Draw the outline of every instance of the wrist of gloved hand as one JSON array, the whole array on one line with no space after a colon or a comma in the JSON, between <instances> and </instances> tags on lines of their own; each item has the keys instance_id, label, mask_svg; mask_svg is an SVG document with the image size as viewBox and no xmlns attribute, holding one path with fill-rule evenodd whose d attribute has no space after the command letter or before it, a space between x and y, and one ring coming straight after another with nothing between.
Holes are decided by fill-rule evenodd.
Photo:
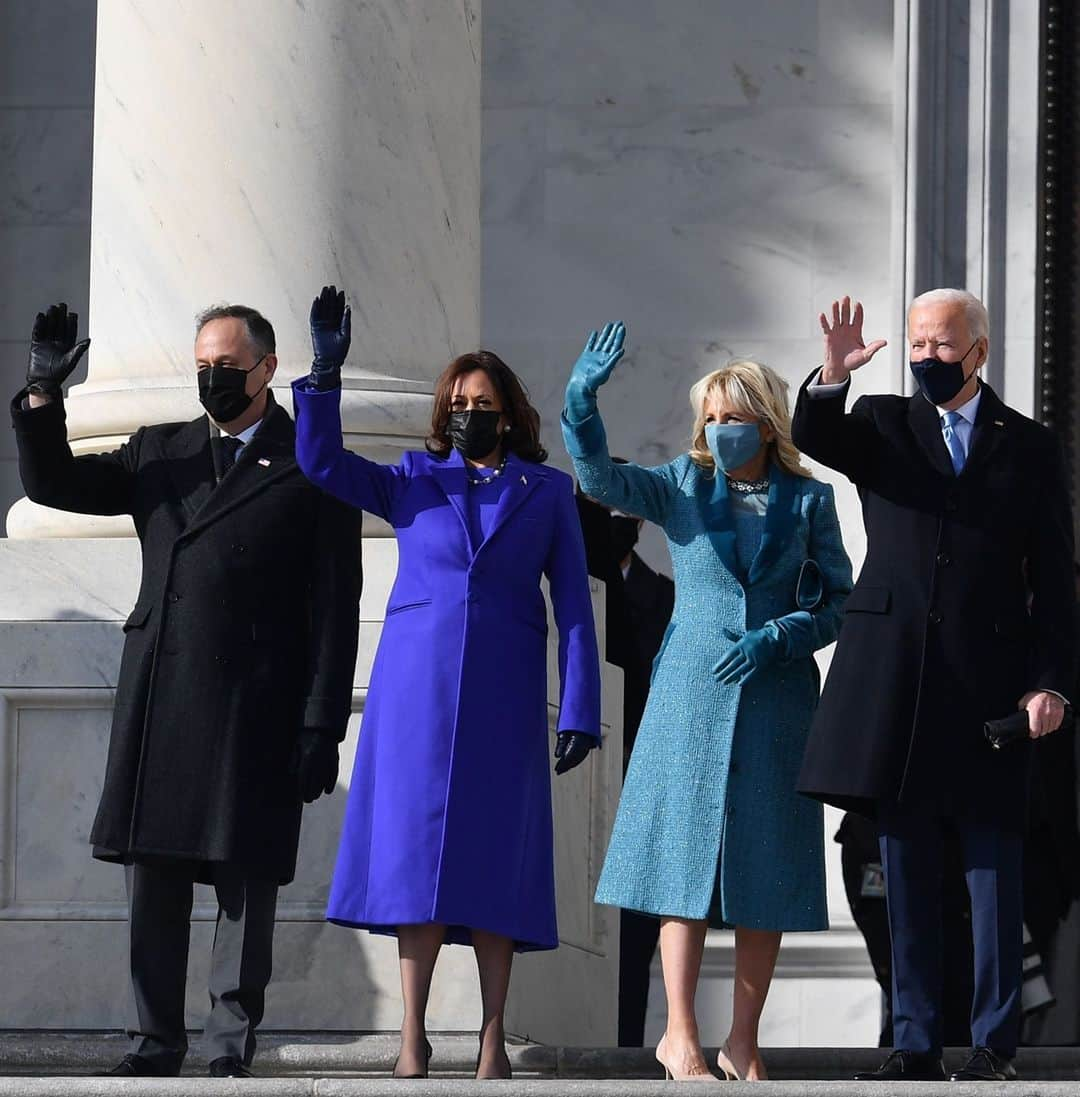
<instances>
[{"instance_id":1,"label":"wrist of gloved hand","mask_svg":"<svg viewBox=\"0 0 1080 1097\"><path fill-rule=\"evenodd\" d=\"M312 364L312 368L309 377L310 384L319 391L324 391L341 387L341 368L343 363L326 362L316 358Z\"/></svg>"},{"instance_id":2,"label":"wrist of gloved hand","mask_svg":"<svg viewBox=\"0 0 1080 1097\"><path fill-rule=\"evenodd\" d=\"M565 400L565 408L567 420L572 423L579 424L590 418L597 410L597 400L596 393L581 381L572 378L566 389Z\"/></svg>"}]
</instances>

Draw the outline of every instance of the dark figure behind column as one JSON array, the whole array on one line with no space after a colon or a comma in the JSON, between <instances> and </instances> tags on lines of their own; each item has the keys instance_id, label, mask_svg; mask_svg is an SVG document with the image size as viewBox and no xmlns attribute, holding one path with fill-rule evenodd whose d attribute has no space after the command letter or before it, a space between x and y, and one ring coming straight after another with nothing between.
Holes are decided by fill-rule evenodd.
<instances>
[{"instance_id":1,"label":"dark figure behind column","mask_svg":"<svg viewBox=\"0 0 1080 1097\"><path fill-rule=\"evenodd\" d=\"M202 1039L213 1076L247 1076L269 976L277 888L294 876L303 801L333 790L350 704L357 646L360 575L359 517L309 484L294 461L294 424L267 389L276 368L273 327L254 310L234 305L211 310L199 317L192 380L208 413L193 421L143 427L115 452L74 457L68 444L62 386L90 342L77 343L77 319L61 304L38 316L32 339L28 383L11 404L22 483L33 502L85 514L132 514L142 550L142 580L136 603L127 621L102 798L91 834L95 858L124 863L130 908L132 1047L113 1075L178 1075L187 1049L184 1004L193 884L213 884L219 905L210 976L211 1009Z\"/></svg>"},{"instance_id":2,"label":"dark figure behind column","mask_svg":"<svg viewBox=\"0 0 1080 1097\"><path fill-rule=\"evenodd\" d=\"M589 574L606 583L606 660L623 669L623 768L624 774L648 696L652 667L674 608L674 583L668 577L653 571L634 550L642 520L614 512L576 491L576 498L585 541ZM621 913L618 1046L643 1046L651 966L659 935L660 919L624 909Z\"/></svg>"}]
</instances>

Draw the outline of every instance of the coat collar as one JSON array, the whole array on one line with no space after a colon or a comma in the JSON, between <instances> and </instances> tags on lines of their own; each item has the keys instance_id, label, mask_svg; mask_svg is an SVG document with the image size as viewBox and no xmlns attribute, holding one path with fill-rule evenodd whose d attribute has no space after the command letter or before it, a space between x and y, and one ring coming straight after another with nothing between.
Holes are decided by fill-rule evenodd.
<instances>
[{"instance_id":1,"label":"coat collar","mask_svg":"<svg viewBox=\"0 0 1080 1097\"><path fill-rule=\"evenodd\" d=\"M1008 436L1007 426L1009 410L989 385L981 384L982 395L978 408L967 459L961 477L988 461Z\"/></svg>"},{"instance_id":2,"label":"coat collar","mask_svg":"<svg viewBox=\"0 0 1080 1097\"><path fill-rule=\"evenodd\" d=\"M209 419L204 415L181 428L166 447L167 466L177 486L189 520L184 535L196 532L221 517L282 476L295 471L295 428L289 416L271 395L266 414L254 435L241 452L234 467L215 487Z\"/></svg>"},{"instance_id":3,"label":"coat collar","mask_svg":"<svg viewBox=\"0 0 1080 1097\"><path fill-rule=\"evenodd\" d=\"M696 492L700 512L710 541L728 570L748 584L757 583L778 560L791 538L800 512L797 478L774 464L770 470L770 485L762 538L748 573L744 576L739 566L736 551L736 537L729 488L723 475L708 477L700 473Z\"/></svg>"},{"instance_id":4,"label":"coat collar","mask_svg":"<svg viewBox=\"0 0 1080 1097\"><path fill-rule=\"evenodd\" d=\"M965 477L971 469L986 462L1005 438L1008 409L989 385L980 382L981 393L967 459L960 476ZM916 393L910 398L908 416L910 428L933 467L944 476L954 480L955 475L942 430L940 412L920 393Z\"/></svg>"},{"instance_id":5,"label":"coat collar","mask_svg":"<svg viewBox=\"0 0 1080 1097\"><path fill-rule=\"evenodd\" d=\"M506 480L487 538L475 549L476 555L488 544L511 516L546 477L546 470L540 465L523 460L513 453L508 453L506 465L503 475ZM444 493L459 518L467 545L472 553L466 494L468 490L466 464L460 453L452 449L446 458L431 458L431 470L434 481Z\"/></svg>"}]
</instances>

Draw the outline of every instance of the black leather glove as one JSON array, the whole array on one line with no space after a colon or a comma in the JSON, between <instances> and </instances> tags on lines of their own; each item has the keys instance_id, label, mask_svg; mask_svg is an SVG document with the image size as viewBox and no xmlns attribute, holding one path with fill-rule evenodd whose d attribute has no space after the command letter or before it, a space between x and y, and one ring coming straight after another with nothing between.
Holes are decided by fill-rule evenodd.
<instances>
[{"instance_id":1,"label":"black leather glove","mask_svg":"<svg viewBox=\"0 0 1080 1097\"><path fill-rule=\"evenodd\" d=\"M318 729L306 728L301 731L294 748L291 768L297 779L300 794L305 803L312 803L324 792L330 795L336 786L339 767L338 745L332 733Z\"/></svg>"},{"instance_id":2,"label":"black leather glove","mask_svg":"<svg viewBox=\"0 0 1080 1097\"><path fill-rule=\"evenodd\" d=\"M49 307L46 312L37 314L32 333L27 378L27 388L35 394L57 398L62 395L61 386L74 370L90 345L89 338L77 343L78 317L74 312L69 313L65 302Z\"/></svg>"},{"instance_id":3,"label":"black leather glove","mask_svg":"<svg viewBox=\"0 0 1080 1097\"><path fill-rule=\"evenodd\" d=\"M309 381L320 391L340 387L341 383L340 370L347 356L351 340L351 310L345 305L345 293L331 285L324 286L320 294L313 302L310 314L310 326L314 355Z\"/></svg>"},{"instance_id":4,"label":"black leather glove","mask_svg":"<svg viewBox=\"0 0 1080 1097\"><path fill-rule=\"evenodd\" d=\"M561 775L581 764L596 744L595 738L577 731L567 731L558 733L554 755L557 760L555 767L555 774Z\"/></svg>"}]
</instances>

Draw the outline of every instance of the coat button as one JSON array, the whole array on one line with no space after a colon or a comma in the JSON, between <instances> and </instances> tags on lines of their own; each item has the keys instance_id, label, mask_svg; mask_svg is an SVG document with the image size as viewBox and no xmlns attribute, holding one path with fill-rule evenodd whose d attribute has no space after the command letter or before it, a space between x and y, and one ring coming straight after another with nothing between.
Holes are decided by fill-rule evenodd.
<instances>
[{"instance_id":1,"label":"coat button","mask_svg":"<svg viewBox=\"0 0 1080 1097\"><path fill-rule=\"evenodd\" d=\"M479 601L478 595L474 592L469 592L467 596L467 601L470 603L475 603Z\"/></svg>"},{"instance_id":2,"label":"coat button","mask_svg":"<svg viewBox=\"0 0 1080 1097\"><path fill-rule=\"evenodd\" d=\"M936 557L936 563L940 566L948 566L951 562L951 558L946 552L939 552Z\"/></svg>"},{"instance_id":3,"label":"coat button","mask_svg":"<svg viewBox=\"0 0 1080 1097\"><path fill-rule=\"evenodd\" d=\"M180 595L175 592L169 592L168 597L169 602L174 603L178 602L180 599Z\"/></svg>"},{"instance_id":4,"label":"coat button","mask_svg":"<svg viewBox=\"0 0 1080 1097\"><path fill-rule=\"evenodd\" d=\"M738 763L732 760L729 767L729 774L733 775L737 774L739 770Z\"/></svg>"},{"instance_id":5,"label":"coat button","mask_svg":"<svg viewBox=\"0 0 1080 1097\"><path fill-rule=\"evenodd\" d=\"M237 544L232 546L234 551L238 553L242 553L246 551L246 546L242 544Z\"/></svg>"},{"instance_id":6,"label":"coat button","mask_svg":"<svg viewBox=\"0 0 1080 1097\"><path fill-rule=\"evenodd\" d=\"M944 619L943 614L939 611L935 610L930 612L929 619L932 624L938 625L942 624Z\"/></svg>"},{"instance_id":7,"label":"coat button","mask_svg":"<svg viewBox=\"0 0 1080 1097\"><path fill-rule=\"evenodd\" d=\"M945 510L950 513L955 513L958 509L958 501L954 498L951 497L945 500Z\"/></svg>"}]
</instances>

